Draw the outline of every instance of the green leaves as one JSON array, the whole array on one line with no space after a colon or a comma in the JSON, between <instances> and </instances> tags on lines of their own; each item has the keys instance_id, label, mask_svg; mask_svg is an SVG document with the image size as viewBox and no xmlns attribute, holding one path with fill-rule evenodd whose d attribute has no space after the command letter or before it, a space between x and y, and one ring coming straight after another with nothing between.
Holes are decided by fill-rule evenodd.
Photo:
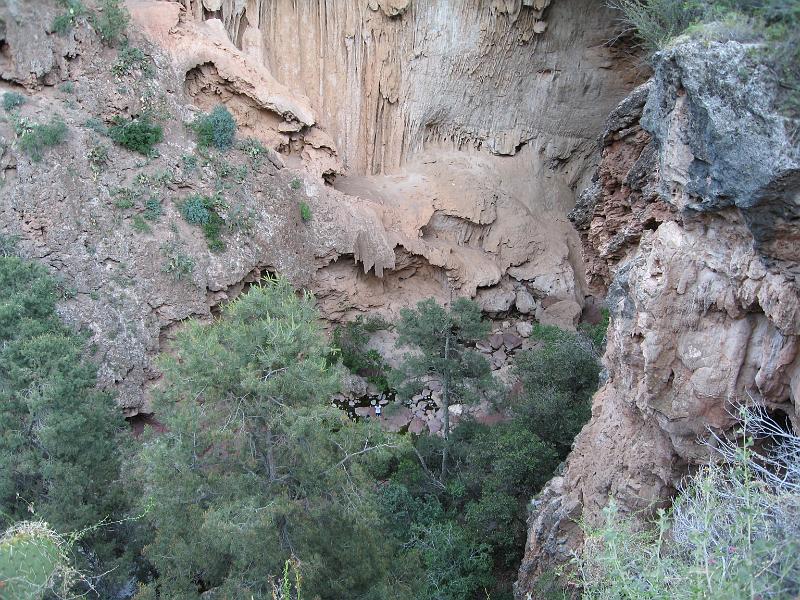
<instances>
[{"instance_id":1,"label":"green leaves","mask_svg":"<svg viewBox=\"0 0 800 600\"><path fill-rule=\"evenodd\" d=\"M349 421L342 412L329 406L329 397L338 389L339 374L326 360L330 350L316 322L317 315L310 295L297 295L285 278L265 280L225 307L222 318L211 324L190 323L177 335L173 354L163 357L164 385L154 404L165 431L145 442L135 462L135 477L144 492L141 503L151 508L147 517L156 534L145 553L160 574L161 597L196 598L199 592L214 589L229 597L270 598L274 581L292 555L298 558L306 594L323 598L360 597L382 581L391 550L380 531L370 468L373 461L385 460L391 444L379 429Z\"/></svg>"},{"instance_id":2,"label":"green leaves","mask_svg":"<svg viewBox=\"0 0 800 600\"><path fill-rule=\"evenodd\" d=\"M57 285L41 265L13 257L2 257L0 261L0 525L6 526L16 520L29 517L31 509L62 532L79 531L95 525L106 517L124 510L118 479L117 435L124 422L109 395L96 390L95 367L83 359L85 340L61 323L55 312ZM113 531L97 530L85 538L102 560L109 559L108 545L113 543Z\"/></svg>"}]
</instances>

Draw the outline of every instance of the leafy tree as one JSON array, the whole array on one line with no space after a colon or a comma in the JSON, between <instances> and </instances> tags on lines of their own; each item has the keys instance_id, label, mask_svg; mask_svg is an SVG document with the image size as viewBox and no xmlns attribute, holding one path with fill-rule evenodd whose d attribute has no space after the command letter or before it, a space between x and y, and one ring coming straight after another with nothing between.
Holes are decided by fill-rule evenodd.
<instances>
[{"instance_id":1,"label":"leafy tree","mask_svg":"<svg viewBox=\"0 0 800 600\"><path fill-rule=\"evenodd\" d=\"M458 505L464 521L474 537L490 545L497 569L514 569L518 567L526 537L527 504L552 476L560 461L556 449L530 430L520 418L511 421L490 426L467 422L456 428L453 433L453 452L458 484L462 490Z\"/></svg>"},{"instance_id":2,"label":"leafy tree","mask_svg":"<svg viewBox=\"0 0 800 600\"><path fill-rule=\"evenodd\" d=\"M303 580L303 593L312 598L368 598L383 581L393 547L381 530L368 462L391 446L378 428L351 422L328 402L338 386L339 372L330 368L326 359L330 351L316 323L317 316L311 296L298 297L284 279L274 279L257 286L225 308L223 318L212 324L189 323L177 337L174 355L163 358L164 386L154 405L166 431L148 439L133 463L154 538L145 553L160 575L158 581L142 588L138 598L194 599L207 590L216 590L223 598L269 598L288 559L296 560Z\"/></svg>"},{"instance_id":3,"label":"leafy tree","mask_svg":"<svg viewBox=\"0 0 800 600\"><path fill-rule=\"evenodd\" d=\"M84 357L85 340L62 324L55 311L58 289L55 281L41 265L15 257L0 257L0 526L7 527L14 522L30 517L30 511L46 519L57 531L72 532L90 528L124 508L124 500L118 481L119 460L117 446L124 421L109 395L96 389L96 369ZM92 530L83 540L101 559L109 558L114 548L115 526Z\"/></svg>"},{"instance_id":4,"label":"leafy tree","mask_svg":"<svg viewBox=\"0 0 800 600\"><path fill-rule=\"evenodd\" d=\"M443 307L431 298L418 303L416 309L401 309L401 322L397 325L398 345L417 347L418 352L406 354L404 361L394 378L401 392L407 394L419 389L430 376L440 378L442 385L443 431L444 441L442 452L440 480L444 481L447 475L450 431L449 407L452 400L468 401L476 397L478 392L489 387L491 379L489 364L483 356L467 347L488 334L489 326L482 318L480 308L475 302L462 298L455 301L450 309Z\"/></svg>"},{"instance_id":5,"label":"leafy tree","mask_svg":"<svg viewBox=\"0 0 800 600\"><path fill-rule=\"evenodd\" d=\"M536 349L520 353L516 358L514 372L522 385L522 392L512 402L512 410L526 422L526 426L542 440L556 447L562 459L566 457L577 434L590 416L592 396L597 389L600 367L590 342L579 335L551 326L536 325L532 335L541 342Z\"/></svg>"}]
</instances>

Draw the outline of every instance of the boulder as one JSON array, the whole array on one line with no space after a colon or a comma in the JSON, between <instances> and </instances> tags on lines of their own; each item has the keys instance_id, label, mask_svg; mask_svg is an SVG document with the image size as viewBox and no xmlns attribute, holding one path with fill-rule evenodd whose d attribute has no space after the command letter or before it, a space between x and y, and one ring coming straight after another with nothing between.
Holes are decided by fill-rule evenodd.
<instances>
[{"instance_id":1,"label":"boulder","mask_svg":"<svg viewBox=\"0 0 800 600\"><path fill-rule=\"evenodd\" d=\"M516 293L515 304L518 311L523 314L530 314L535 312L536 304L534 297L526 290L521 290Z\"/></svg>"},{"instance_id":2,"label":"boulder","mask_svg":"<svg viewBox=\"0 0 800 600\"><path fill-rule=\"evenodd\" d=\"M489 344L493 350L497 350L501 348L504 342L503 334L499 333L494 333L488 340Z\"/></svg>"},{"instance_id":3,"label":"boulder","mask_svg":"<svg viewBox=\"0 0 800 600\"><path fill-rule=\"evenodd\" d=\"M410 423L408 428L408 432L414 434L421 434L426 428L426 423L423 419L419 418L414 418Z\"/></svg>"},{"instance_id":4,"label":"boulder","mask_svg":"<svg viewBox=\"0 0 800 600\"><path fill-rule=\"evenodd\" d=\"M553 325L567 330L574 331L580 317L582 310L579 304L573 300L561 300L541 310L537 316L538 320L545 325Z\"/></svg>"},{"instance_id":5,"label":"boulder","mask_svg":"<svg viewBox=\"0 0 800 600\"><path fill-rule=\"evenodd\" d=\"M478 292L476 299L482 310L487 313L494 314L504 313L510 310L516 299L516 295L513 291L503 289L499 287L495 287L488 289L483 289Z\"/></svg>"},{"instance_id":6,"label":"boulder","mask_svg":"<svg viewBox=\"0 0 800 600\"><path fill-rule=\"evenodd\" d=\"M519 335L523 338L528 338L531 334L533 330L533 323L522 321L516 324L516 329Z\"/></svg>"},{"instance_id":7,"label":"boulder","mask_svg":"<svg viewBox=\"0 0 800 600\"><path fill-rule=\"evenodd\" d=\"M503 336L503 344L508 352L519 348L522 344L522 339L518 336L512 333L504 333Z\"/></svg>"}]
</instances>

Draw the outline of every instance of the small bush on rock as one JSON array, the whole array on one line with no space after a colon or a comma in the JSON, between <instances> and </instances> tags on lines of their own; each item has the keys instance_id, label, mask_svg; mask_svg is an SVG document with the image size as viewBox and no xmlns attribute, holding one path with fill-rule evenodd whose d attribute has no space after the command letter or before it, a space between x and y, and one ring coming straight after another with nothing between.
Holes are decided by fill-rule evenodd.
<instances>
[{"instance_id":1,"label":"small bush on rock","mask_svg":"<svg viewBox=\"0 0 800 600\"><path fill-rule=\"evenodd\" d=\"M19 135L19 141L20 147L34 162L38 162L42 160L44 152L47 148L61 144L66 140L68 130L66 125L61 117L55 115L48 124L34 124L28 125L21 122L18 129L22 131Z\"/></svg>"},{"instance_id":2,"label":"small bush on rock","mask_svg":"<svg viewBox=\"0 0 800 600\"><path fill-rule=\"evenodd\" d=\"M129 121L117 116L108 132L114 142L128 149L147 156L153 156L155 145L163 141L163 130L161 126L153 123L145 117Z\"/></svg>"},{"instance_id":3,"label":"small bush on rock","mask_svg":"<svg viewBox=\"0 0 800 600\"><path fill-rule=\"evenodd\" d=\"M197 135L199 145L203 148L215 147L219 150L225 151L229 149L233 146L236 130L236 123L231 114L225 106L218 105L209 113L198 118L192 125Z\"/></svg>"},{"instance_id":4,"label":"small bush on rock","mask_svg":"<svg viewBox=\"0 0 800 600\"><path fill-rule=\"evenodd\" d=\"M73 28L76 20L80 17L88 14L88 10L80 0L62 0L61 4L66 8L66 12L55 17L52 26L53 31L60 35L64 35Z\"/></svg>"},{"instance_id":5,"label":"small bush on rock","mask_svg":"<svg viewBox=\"0 0 800 600\"><path fill-rule=\"evenodd\" d=\"M14 92L7 92L3 94L3 107L6 112L13 110L23 105L26 101L26 97L18 93Z\"/></svg>"},{"instance_id":6,"label":"small bush on rock","mask_svg":"<svg viewBox=\"0 0 800 600\"><path fill-rule=\"evenodd\" d=\"M121 0L100 0L98 7L99 11L92 14L92 24L102 41L109 46L113 46L122 38L128 25L130 18L129 14Z\"/></svg>"},{"instance_id":7,"label":"small bush on rock","mask_svg":"<svg viewBox=\"0 0 800 600\"><path fill-rule=\"evenodd\" d=\"M312 212L310 206L305 202L301 202L299 206L300 211L300 215L303 222L307 222L311 221L312 217Z\"/></svg>"}]
</instances>

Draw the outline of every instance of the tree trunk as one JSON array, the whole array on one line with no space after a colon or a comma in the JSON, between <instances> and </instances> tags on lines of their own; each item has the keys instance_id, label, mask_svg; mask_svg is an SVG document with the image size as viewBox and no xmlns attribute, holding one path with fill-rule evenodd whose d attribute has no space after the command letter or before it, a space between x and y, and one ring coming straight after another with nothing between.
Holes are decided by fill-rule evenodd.
<instances>
[{"instance_id":1,"label":"tree trunk","mask_svg":"<svg viewBox=\"0 0 800 600\"><path fill-rule=\"evenodd\" d=\"M440 481L444 484L447 474L447 465L449 450L449 429L450 425L449 416L449 394L450 390L449 371L449 367L447 363L449 359L450 335L449 329L445 337L445 350L444 355L446 372L443 377L442 394L443 412L443 428L444 444L442 458Z\"/></svg>"}]
</instances>

